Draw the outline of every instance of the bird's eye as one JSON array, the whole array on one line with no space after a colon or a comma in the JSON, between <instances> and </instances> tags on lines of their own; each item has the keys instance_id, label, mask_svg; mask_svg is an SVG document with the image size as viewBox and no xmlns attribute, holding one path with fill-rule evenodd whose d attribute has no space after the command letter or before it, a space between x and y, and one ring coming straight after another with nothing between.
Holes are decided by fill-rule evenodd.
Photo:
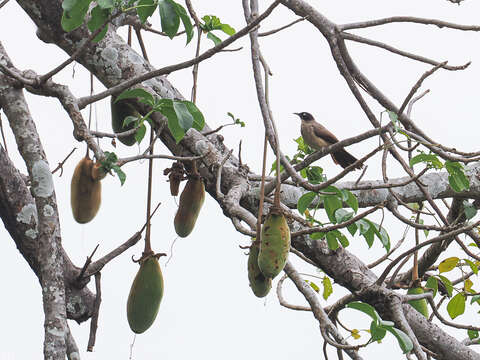
<instances>
[{"instance_id":1,"label":"bird's eye","mask_svg":"<svg viewBox=\"0 0 480 360\"><path fill-rule=\"evenodd\" d=\"M301 113L302 120L303 119L307 118L307 114L305 112Z\"/></svg>"}]
</instances>

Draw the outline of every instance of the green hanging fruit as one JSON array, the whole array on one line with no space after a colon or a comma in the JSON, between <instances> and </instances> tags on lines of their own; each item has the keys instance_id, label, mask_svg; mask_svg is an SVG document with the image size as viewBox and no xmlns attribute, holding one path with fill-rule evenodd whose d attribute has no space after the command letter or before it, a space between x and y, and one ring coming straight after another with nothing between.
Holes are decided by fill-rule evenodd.
<instances>
[{"instance_id":1,"label":"green hanging fruit","mask_svg":"<svg viewBox=\"0 0 480 360\"><path fill-rule=\"evenodd\" d=\"M180 196L178 210L174 219L174 225L176 233L181 237L186 237L192 232L205 198L205 190L203 181L199 175L190 175L190 177L185 186L185 187Z\"/></svg>"},{"instance_id":2,"label":"green hanging fruit","mask_svg":"<svg viewBox=\"0 0 480 360\"><path fill-rule=\"evenodd\" d=\"M408 302L411 306L427 318L429 317L428 307L427 304L427 300L425 299L421 299L417 300L413 300ZM419 287L416 287L408 289L407 293L408 295L412 295L423 294L424 292L423 288Z\"/></svg>"},{"instance_id":3,"label":"green hanging fruit","mask_svg":"<svg viewBox=\"0 0 480 360\"><path fill-rule=\"evenodd\" d=\"M253 237L252 242L250 247L248 261L248 277L250 286L255 296L261 298L266 296L269 292L271 288L272 284L272 278L266 278L260 270L258 265L259 243Z\"/></svg>"},{"instance_id":4,"label":"green hanging fruit","mask_svg":"<svg viewBox=\"0 0 480 360\"><path fill-rule=\"evenodd\" d=\"M114 133L119 133L127 131L132 129L136 126L135 122L131 122L126 126L123 125L126 117L131 116L138 118L142 117L137 111L130 103L125 100L121 100L115 103L112 95L111 100L111 106L112 126ZM130 135L118 138L122 143L128 146L133 146L136 142L135 133Z\"/></svg>"},{"instance_id":5,"label":"green hanging fruit","mask_svg":"<svg viewBox=\"0 0 480 360\"><path fill-rule=\"evenodd\" d=\"M87 157L83 157L77 165L74 171L71 182L71 206L74 219L81 224L87 223L93 219L97 213L99 209L101 201L101 184L100 179L104 178L104 173L100 170L100 166Z\"/></svg>"},{"instance_id":6,"label":"green hanging fruit","mask_svg":"<svg viewBox=\"0 0 480 360\"><path fill-rule=\"evenodd\" d=\"M162 274L157 257L154 255L140 261L140 268L132 284L128 298L127 305L127 317L129 325L132 331L138 334L145 332L153 323L157 315L163 294L164 287Z\"/></svg>"},{"instance_id":7,"label":"green hanging fruit","mask_svg":"<svg viewBox=\"0 0 480 360\"><path fill-rule=\"evenodd\" d=\"M265 277L272 279L278 275L283 269L287 260L288 255L290 248L290 230L285 218L281 212L282 211L272 207L263 225L261 235L260 251L258 257L258 264L259 268Z\"/></svg>"}]
</instances>

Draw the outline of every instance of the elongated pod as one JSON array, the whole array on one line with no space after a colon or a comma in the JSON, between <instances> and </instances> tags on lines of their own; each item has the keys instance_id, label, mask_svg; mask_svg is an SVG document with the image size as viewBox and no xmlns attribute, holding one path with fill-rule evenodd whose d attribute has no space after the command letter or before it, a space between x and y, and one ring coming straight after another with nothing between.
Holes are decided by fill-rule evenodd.
<instances>
[{"instance_id":1,"label":"elongated pod","mask_svg":"<svg viewBox=\"0 0 480 360\"><path fill-rule=\"evenodd\" d=\"M290 248L290 232L289 227L285 218L281 211L272 207L263 225L261 234L260 251L258 257L258 267L265 277L273 279L276 276L283 270L287 259Z\"/></svg>"},{"instance_id":2,"label":"elongated pod","mask_svg":"<svg viewBox=\"0 0 480 360\"><path fill-rule=\"evenodd\" d=\"M119 133L127 131L132 129L135 127L135 123L131 123L124 127L124 121L126 117L131 116L137 117L141 117L141 116L132 105L125 100L121 100L115 103L115 99L112 95L111 100L111 106L112 126L114 133ZM135 134L136 133L123 137L118 138L122 143L128 146L132 146L136 143Z\"/></svg>"},{"instance_id":3,"label":"elongated pod","mask_svg":"<svg viewBox=\"0 0 480 360\"><path fill-rule=\"evenodd\" d=\"M97 213L99 209L101 201L101 186L100 179L101 177L97 166L95 166L92 160L85 156L77 165L74 171L71 182L71 204L73 216L76 221L81 224L87 223L93 219Z\"/></svg>"},{"instance_id":4,"label":"elongated pod","mask_svg":"<svg viewBox=\"0 0 480 360\"><path fill-rule=\"evenodd\" d=\"M175 216L174 225L176 233L181 237L186 237L191 233L194 227L205 198L205 190L203 181L199 175L193 175L187 182L184 189L181 194L180 197L178 210Z\"/></svg>"},{"instance_id":5,"label":"elongated pod","mask_svg":"<svg viewBox=\"0 0 480 360\"><path fill-rule=\"evenodd\" d=\"M271 288L272 284L272 278L266 278L260 270L258 265L259 243L254 238L250 247L249 255L248 260L248 277L250 286L255 296L261 298L266 296L269 292Z\"/></svg>"},{"instance_id":6,"label":"elongated pod","mask_svg":"<svg viewBox=\"0 0 480 360\"><path fill-rule=\"evenodd\" d=\"M129 325L132 331L138 334L145 332L153 323L157 315L163 294L164 288L163 278L157 256L153 255L140 261L140 268L136 275L131 287L127 303L127 317Z\"/></svg>"}]
</instances>

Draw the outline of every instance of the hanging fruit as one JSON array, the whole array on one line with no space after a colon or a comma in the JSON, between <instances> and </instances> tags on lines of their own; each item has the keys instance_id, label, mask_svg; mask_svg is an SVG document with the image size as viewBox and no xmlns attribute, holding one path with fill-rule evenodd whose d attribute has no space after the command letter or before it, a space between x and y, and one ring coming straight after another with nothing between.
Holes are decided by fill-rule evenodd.
<instances>
[{"instance_id":1,"label":"hanging fruit","mask_svg":"<svg viewBox=\"0 0 480 360\"><path fill-rule=\"evenodd\" d=\"M101 184L100 180L104 178L106 174L101 168L99 163L94 164L94 163L87 155L78 163L74 171L71 182L71 205L74 219L81 224L87 223L93 219L97 213L99 209L101 201Z\"/></svg>"},{"instance_id":2,"label":"hanging fruit","mask_svg":"<svg viewBox=\"0 0 480 360\"><path fill-rule=\"evenodd\" d=\"M255 296L261 298L266 296L269 292L271 288L272 284L272 279L264 276L260 270L258 265L259 243L254 237L252 243L250 247L248 259L248 277L250 286Z\"/></svg>"},{"instance_id":3,"label":"hanging fruit","mask_svg":"<svg viewBox=\"0 0 480 360\"><path fill-rule=\"evenodd\" d=\"M286 263L290 247L290 231L286 220L280 209L274 206L273 205L267 216L262 228L260 246L260 251L258 257L258 267L265 277L273 279L275 277L282 271Z\"/></svg>"},{"instance_id":4,"label":"hanging fruit","mask_svg":"<svg viewBox=\"0 0 480 360\"><path fill-rule=\"evenodd\" d=\"M204 184L202 179L195 169L193 173L188 175L188 180L180 196L179 205L177 212L174 219L174 225L176 233L181 237L186 237L191 233L194 227L200 211L205 199L205 191Z\"/></svg>"},{"instance_id":5,"label":"hanging fruit","mask_svg":"<svg viewBox=\"0 0 480 360\"><path fill-rule=\"evenodd\" d=\"M127 305L127 317L129 325L132 331L138 334L145 332L153 323L157 315L164 290L164 286L162 274L157 255L152 254L140 260L140 268L132 284L128 298Z\"/></svg>"}]
</instances>

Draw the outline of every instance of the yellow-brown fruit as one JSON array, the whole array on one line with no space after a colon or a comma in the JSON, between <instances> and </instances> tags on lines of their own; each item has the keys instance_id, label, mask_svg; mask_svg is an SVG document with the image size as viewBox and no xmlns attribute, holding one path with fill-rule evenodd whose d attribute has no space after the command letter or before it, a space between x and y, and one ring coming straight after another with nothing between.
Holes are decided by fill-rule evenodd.
<instances>
[{"instance_id":1,"label":"yellow-brown fruit","mask_svg":"<svg viewBox=\"0 0 480 360\"><path fill-rule=\"evenodd\" d=\"M101 184L97 174L96 180L92 175L97 173L99 171L93 171L94 167L93 161L87 157L84 157L77 165L74 171L71 182L71 205L74 219L81 224L87 223L93 219L97 213L99 209L101 201Z\"/></svg>"},{"instance_id":2,"label":"yellow-brown fruit","mask_svg":"<svg viewBox=\"0 0 480 360\"><path fill-rule=\"evenodd\" d=\"M174 221L175 232L181 237L186 237L192 232L205 198L205 188L202 179L198 176L194 176L189 179L186 184L185 187L180 196L179 205Z\"/></svg>"},{"instance_id":3,"label":"yellow-brown fruit","mask_svg":"<svg viewBox=\"0 0 480 360\"><path fill-rule=\"evenodd\" d=\"M261 236L260 251L258 257L258 267L265 277L273 279L276 276L283 270L287 259L290 248L290 231L284 215L279 211L272 208L268 215L262 228Z\"/></svg>"},{"instance_id":4,"label":"yellow-brown fruit","mask_svg":"<svg viewBox=\"0 0 480 360\"><path fill-rule=\"evenodd\" d=\"M138 334L145 332L153 323L157 315L163 294L164 288L162 273L157 259L154 255L140 261L140 268L132 284L128 298L127 305L127 317L129 325L132 331Z\"/></svg>"},{"instance_id":5,"label":"yellow-brown fruit","mask_svg":"<svg viewBox=\"0 0 480 360\"><path fill-rule=\"evenodd\" d=\"M427 318L429 317L428 308L426 299L420 299L418 300L413 300L408 302L409 304L424 316ZM423 294L424 292L423 288L419 287L416 287L408 289L407 293L408 295L412 295Z\"/></svg>"},{"instance_id":6,"label":"yellow-brown fruit","mask_svg":"<svg viewBox=\"0 0 480 360\"><path fill-rule=\"evenodd\" d=\"M252 239L253 240L250 248L248 260L248 277L250 286L255 296L261 298L266 296L269 292L271 288L272 284L272 278L266 278L260 270L258 265L259 243Z\"/></svg>"},{"instance_id":7,"label":"yellow-brown fruit","mask_svg":"<svg viewBox=\"0 0 480 360\"><path fill-rule=\"evenodd\" d=\"M121 100L115 103L114 100L114 96L111 99L111 106L112 126L114 133L119 133L127 131L133 129L135 125L134 121L126 126L123 125L126 117L131 116L137 117L141 117L141 116L132 105L125 100ZM135 133L130 135L118 138L122 143L128 146L133 146L136 142Z\"/></svg>"}]
</instances>

